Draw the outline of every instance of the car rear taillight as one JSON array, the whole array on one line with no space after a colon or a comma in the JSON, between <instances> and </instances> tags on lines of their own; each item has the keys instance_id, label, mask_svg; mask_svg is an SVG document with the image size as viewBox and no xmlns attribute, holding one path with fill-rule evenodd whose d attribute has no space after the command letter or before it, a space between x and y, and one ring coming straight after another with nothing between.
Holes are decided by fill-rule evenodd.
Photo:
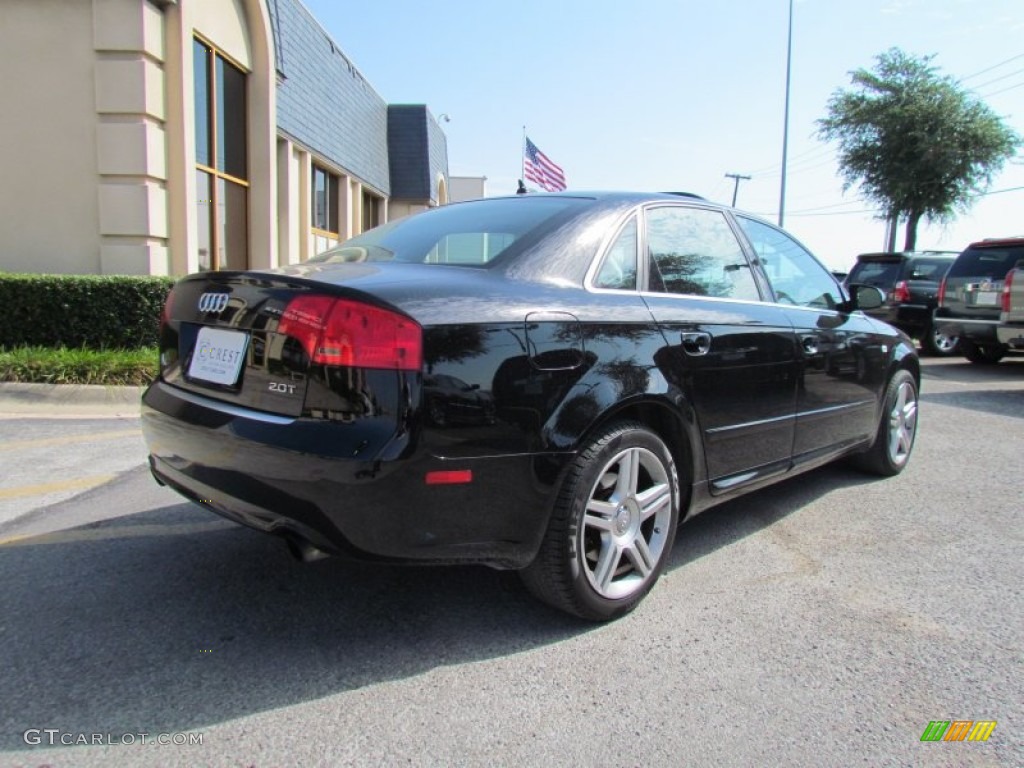
<instances>
[{"instance_id":1,"label":"car rear taillight","mask_svg":"<svg viewBox=\"0 0 1024 768\"><path fill-rule=\"evenodd\" d=\"M910 301L910 293L907 281L901 280L895 284L893 292L892 299L895 303L904 303Z\"/></svg>"},{"instance_id":2,"label":"car rear taillight","mask_svg":"<svg viewBox=\"0 0 1024 768\"><path fill-rule=\"evenodd\" d=\"M1010 296L1014 272L1015 270L1011 269L1006 275L1002 291L1001 306L1003 312L1010 312L1011 301Z\"/></svg>"},{"instance_id":3,"label":"car rear taillight","mask_svg":"<svg viewBox=\"0 0 1024 768\"><path fill-rule=\"evenodd\" d=\"M420 370L422 363L422 330L416 322L405 316L391 311L355 301L319 295L297 296L289 302L278 325L278 332L294 337L302 345L311 361L318 364L397 370Z\"/></svg>"},{"instance_id":4,"label":"car rear taillight","mask_svg":"<svg viewBox=\"0 0 1024 768\"><path fill-rule=\"evenodd\" d=\"M937 299L937 306L944 306L944 300L946 292L946 277L943 277L938 290Z\"/></svg>"}]
</instances>

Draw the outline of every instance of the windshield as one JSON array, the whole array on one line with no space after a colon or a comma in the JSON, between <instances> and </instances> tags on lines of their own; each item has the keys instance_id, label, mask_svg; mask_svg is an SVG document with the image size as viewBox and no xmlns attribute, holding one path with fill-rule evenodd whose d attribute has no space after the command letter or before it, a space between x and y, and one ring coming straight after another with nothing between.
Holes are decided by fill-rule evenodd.
<instances>
[{"instance_id":1,"label":"windshield","mask_svg":"<svg viewBox=\"0 0 1024 768\"><path fill-rule=\"evenodd\" d=\"M531 242L562 223L587 201L581 198L524 196L520 198L494 198L450 205L400 219L368 231L310 259L311 263L327 263L395 260L403 262L468 266L486 266L502 255Z\"/></svg>"}]
</instances>

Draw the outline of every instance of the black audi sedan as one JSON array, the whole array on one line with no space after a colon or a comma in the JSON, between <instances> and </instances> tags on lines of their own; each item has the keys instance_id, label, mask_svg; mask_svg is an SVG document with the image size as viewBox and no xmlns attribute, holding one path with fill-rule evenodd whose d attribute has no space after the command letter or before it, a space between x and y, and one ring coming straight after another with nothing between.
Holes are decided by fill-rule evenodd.
<instances>
[{"instance_id":1,"label":"black audi sedan","mask_svg":"<svg viewBox=\"0 0 1024 768\"><path fill-rule=\"evenodd\" d=\"M143 428L156 481L232 520L282 537L303 560L332 554L397 563L477 563L519 571L529 591L562 610L592 620L616 619L636 606L664 570L680 522L717 503L847 455L874 474L895 475L907 465L916 433L920 365L909 337L860 311L880 304L879 290L854 284L849 297L826 268L786 232L749 215L690 196L601 192L492 198L440 207L378 227L300 265L264 271L200 273L179 280L168 299L161 325L161 373L143 397ZM473 417L438 418L437 391L442 381L458 381L465 412Z\"/></svg>"}]
</instances>

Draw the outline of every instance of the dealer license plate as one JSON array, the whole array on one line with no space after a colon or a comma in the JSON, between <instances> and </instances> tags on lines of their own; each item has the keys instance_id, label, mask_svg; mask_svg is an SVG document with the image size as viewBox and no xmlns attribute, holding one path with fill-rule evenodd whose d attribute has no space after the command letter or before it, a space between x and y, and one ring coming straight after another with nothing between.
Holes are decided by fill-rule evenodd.
<instances>
[{"instance_id":1,"label":"dealer license plate","mask_svg":"<svg viewBox=\"0 0 1024 768\"><path fill-rule=\"evenodd\" d=\"M997 306L1000 302L1001 295L999 292L991 291L980 291L975 294L975 305L986 306Z\"/></svg>"},{"instance_id":2,"label":"dealer license plate","mask_svg":"<svg viewBox=\"0 0 1024 768\"><path fill-rule=\"evenodd\" d=\"M204 381L229 386L236 384L244 359L249 336L242 332L206 327L202 327L199 332L188 371L188 377Z\"/></svg>"}]
</instances>

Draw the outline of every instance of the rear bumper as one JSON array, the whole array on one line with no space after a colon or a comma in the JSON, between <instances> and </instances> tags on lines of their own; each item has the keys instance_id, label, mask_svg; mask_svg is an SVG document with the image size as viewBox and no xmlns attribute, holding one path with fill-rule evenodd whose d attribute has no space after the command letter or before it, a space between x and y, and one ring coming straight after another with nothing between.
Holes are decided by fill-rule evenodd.
<instances>
[{"instance_id":1,"label":"rear bumper","mask_svg":"<svg viewBox=\"0 0 1024 768\"><path fill-rule=\"evenodd\" d=\"M951 336L957 336L962 339L966 339L977 344L989 344L998 343L997 334L998 320L972 319L967 318L944 316L938 310L934 316L933 321L934 327Z\"/></svg>"},{"instance_id":2,"label":"rear bumper","mask_svg":"<svg viewBox=\"0 0 1024 768\"><path fill-rule=\"evenodd\" d=\"M997 327L997 338L1000 343L1008 346L1014 349L1024 349L1024 323L1018 323L1016 324L1002 324Z\"/></svg>"},{"instance_id":3,"label":"rear bumper","mask_svg":"<svg viewBox=\"0 0 1024 768\"><path fill-rule=\"evenodd\" d=\"M366 456L339 455L334 446L352 444L352 433L360 424L277 417L224 405L157 382L143 396L142 425L154 477L191 500L238 523L286 538L293 543L355 558L399 562L480 563L503 568L522 568L534 558L549 519L551 492L566 454L519 454L450 460L429 449L429 434L402 446L387 445ZM471 469L473 482L459 485L426 485L427 471ZM388 460L377 458L383 455L402 457Z\"/></svg>"}]
</instances>

